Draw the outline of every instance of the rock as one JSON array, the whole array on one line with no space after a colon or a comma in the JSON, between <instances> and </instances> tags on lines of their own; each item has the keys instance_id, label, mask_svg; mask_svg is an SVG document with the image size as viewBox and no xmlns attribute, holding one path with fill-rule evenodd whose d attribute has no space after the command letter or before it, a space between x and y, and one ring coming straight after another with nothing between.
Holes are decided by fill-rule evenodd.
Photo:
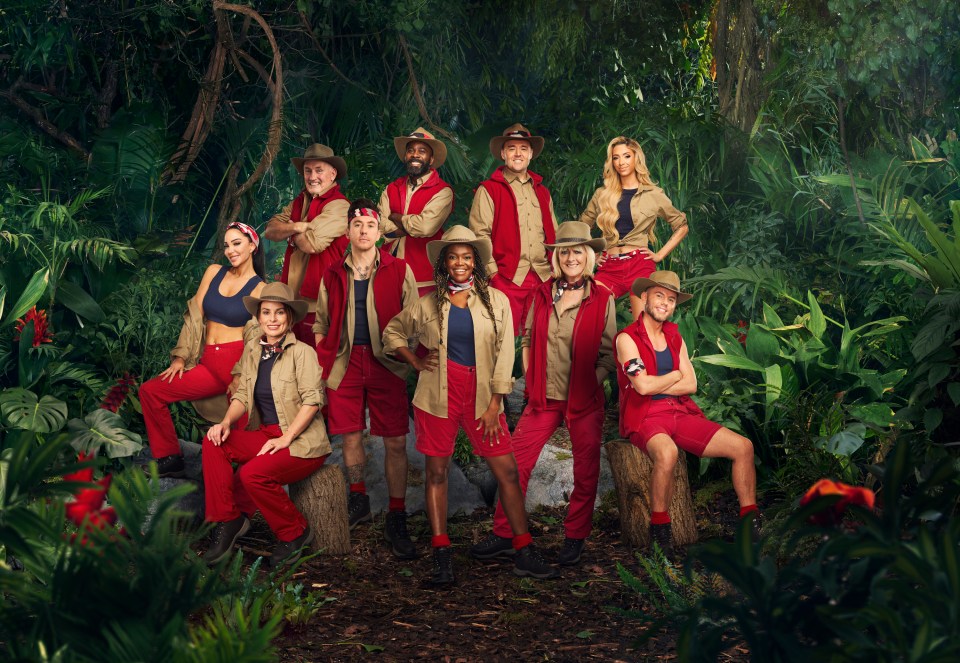
<instances>
[{"instance_id":1,"label":"rock","mask_svg":"<svg viewBox=\"0 0 960 663\"><path fill-rule=\"evenodd\" d=\"M202 477L201 445L192 441L179 440L185 463L186 478L159 478L159 485L162 492L166 492L175 487L187 484L193 487L193 491L182 498L178 504L179 509L193 515L195 522L199 523L204 520L205 508L204 487ZM133 459L134 463L145 465L154 460L147 446L143 451Z\"/></svg>"},{"instance_id":2,"label":"rock","mask_svg":"<svg viewBox=\"0 0 960 663\"><path fill-rule=\"evenodd\" d=\"M504 409L506 414L515 417L519 417L522 412L524 403L525 377L519 377L514 382L513 390L504 397Z\"/></svg>"}]
</instances>

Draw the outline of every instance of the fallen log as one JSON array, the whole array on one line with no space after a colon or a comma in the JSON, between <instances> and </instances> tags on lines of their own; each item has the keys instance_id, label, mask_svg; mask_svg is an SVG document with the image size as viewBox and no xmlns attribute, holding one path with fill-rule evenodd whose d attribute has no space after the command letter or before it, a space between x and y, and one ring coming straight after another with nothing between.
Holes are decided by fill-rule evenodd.
<instances>
[{"instance_id":1,"label":"fallen log","mask_svg":"<svg viewBox=\"0 0 960 663\"><path fill-rule=\"evenodd\" d=\"M309 477L289 486L290 496L296 506L306 518L314 532L314 537L311 548L333 555L341 555L349 553L351 549L348 521L346 487L341 469L332 465L325 465Z\"/></svg>"}]
</instances>

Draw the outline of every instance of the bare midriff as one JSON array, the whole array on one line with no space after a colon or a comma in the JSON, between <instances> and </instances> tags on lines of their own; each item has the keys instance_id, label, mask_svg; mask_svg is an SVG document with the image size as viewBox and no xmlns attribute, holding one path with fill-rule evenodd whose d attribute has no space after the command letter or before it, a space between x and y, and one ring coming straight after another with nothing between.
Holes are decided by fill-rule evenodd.
<instances>
[{"instance_id":1,"label":"bare midriff","mask_svg":"<svg viewBox=\"0 0 960 663\"><path fill-rule=\"evenodd\" d=\"M208 345L224 344L243 340L243 327L232 327L213 321L207 320L205 328L205 343Z\"/></svg>"},{"instance_id":2,"label":"bare midriff","mask_svg":"<svg viewBox=\"0 0 960 663\"><path fill-rule=\"evenodd\" d=\"M625 245L621 246L613 246L605 248L608 255L618 255L631 252L639 249L644 247L636 245Z\"/></svg>"}]
</instances>

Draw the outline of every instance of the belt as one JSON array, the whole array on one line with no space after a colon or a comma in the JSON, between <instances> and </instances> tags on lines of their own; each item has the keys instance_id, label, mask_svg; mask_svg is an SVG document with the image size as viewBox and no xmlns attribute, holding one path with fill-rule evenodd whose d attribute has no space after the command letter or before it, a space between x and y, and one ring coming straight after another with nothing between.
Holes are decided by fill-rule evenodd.
<instances>
[{"instance_id":1,"label":"belt","mask_svg":"<svg viewBox=\"0 0 960 663\"><path fill-rule=\"evenodd\" d=\"M605 259L610 260L627 260L642 255L639 248L635 250L625 253L614 255L610 255L604 252Z\"/></svg>"}]
</instances>

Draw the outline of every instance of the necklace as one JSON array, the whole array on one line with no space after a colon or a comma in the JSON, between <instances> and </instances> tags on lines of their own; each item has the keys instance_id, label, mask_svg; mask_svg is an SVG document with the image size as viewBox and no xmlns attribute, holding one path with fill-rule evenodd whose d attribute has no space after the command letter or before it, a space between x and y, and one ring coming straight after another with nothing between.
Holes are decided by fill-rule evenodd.
<instances>
[{"instance_id":1,"label":"necklace","mask_svg":"<svg viewBox=\"0 0 960 663\"><path fill-rule=\"evenodd\" d=\"M371 269L372 264L364 266L354 265L355 272L357 272L357 276L362 280L367 278Z\"/></svg>"}]
</instances>

